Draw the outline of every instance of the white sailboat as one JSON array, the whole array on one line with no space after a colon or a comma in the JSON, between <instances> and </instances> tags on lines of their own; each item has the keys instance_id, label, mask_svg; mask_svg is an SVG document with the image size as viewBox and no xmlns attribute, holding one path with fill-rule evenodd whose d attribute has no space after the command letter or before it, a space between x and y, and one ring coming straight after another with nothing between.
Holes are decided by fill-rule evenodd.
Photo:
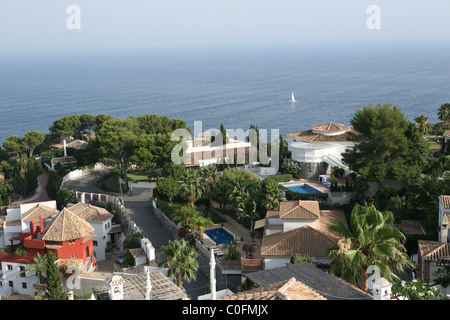
<instances>
[{"instance_id":1,"label":"white sailboat","mask_svg":"<svg viewBox=\"0 0 450 320\"><path fill-rule=\"evenodd\" d=\"M292 90L291 98L290 102L293 103L297 102L297 100L295 100L294 94Z\"/></svg>"}]
</instances>

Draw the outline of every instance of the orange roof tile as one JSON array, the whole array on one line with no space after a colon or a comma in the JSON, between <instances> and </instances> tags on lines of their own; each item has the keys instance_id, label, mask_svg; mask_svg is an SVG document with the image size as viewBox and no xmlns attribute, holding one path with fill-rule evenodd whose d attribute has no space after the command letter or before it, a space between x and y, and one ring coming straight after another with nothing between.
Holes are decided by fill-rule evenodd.
<instances>
[{"instance_id":1,"label":"orange roof tile","mask_svg":"<svg viewBox=\"0 0 450 320\"><path fill-rule=\"evenodd\" d=\"M337 240L322 232L307 225L302 227L285 232L280 232L273 234L264 236L261 245L261 256L292 256L296 254L304 255L318 258L327 256L327 251L328 249L337 245Z\"/></svg>"},{"instance_id":2,"label":"orange roof tile","mask_svg":"<svg viewBox=\"0 0 450 320\"><path fill-rule=\"evenodd\" d=\"M320 211L319 206L317 201L301 200L293 200L291 201L282 201L280 204L280 210L277 211L273 210L267 212L266 218L294 219L318 219L320 216Z\"/></svg>"},{"instance_id":3,"label":"orange roof tile","mask_svg":"<svg viewBox=\"0 0 450 320\"><path fill-rule=\"evenodd\" d=\"M445 208L450 208L450 195L441 195L440 197L442 205Z\"/></svg>"}]
</instances>

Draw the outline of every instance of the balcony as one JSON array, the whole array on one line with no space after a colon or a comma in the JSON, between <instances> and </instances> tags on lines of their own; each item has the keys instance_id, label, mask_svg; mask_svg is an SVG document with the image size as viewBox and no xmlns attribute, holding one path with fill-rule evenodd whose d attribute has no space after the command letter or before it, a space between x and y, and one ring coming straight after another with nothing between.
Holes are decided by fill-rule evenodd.
<instances>
[{"instance_id":1,"label":"balcony","mask_svg":"<svg viewBox=\"0 0 450 320\"><path fill-rule=\"evenodd\" d=\"M46 243L45 245L45 241L37 239L32 239L30 235L29 237L25 238L24 241L24 246L28 249L36 249L41 250L45 249Z\"/></svg>"}]
</instances>

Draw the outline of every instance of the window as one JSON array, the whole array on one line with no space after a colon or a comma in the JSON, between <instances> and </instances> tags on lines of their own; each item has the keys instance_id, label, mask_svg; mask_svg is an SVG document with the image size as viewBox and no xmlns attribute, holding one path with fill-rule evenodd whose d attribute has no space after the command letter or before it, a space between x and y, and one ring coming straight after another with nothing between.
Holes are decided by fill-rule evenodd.
<instances>
[{"instance_id":1,"label":"window","mask_svg":"<svg viewBox=\"0 0 450 320\"><path fill-rule=\"evenodd\" d=\"M13 270L13 269L12 265L9 265L8 263L7 268L9 270Z\"/></svg>"},{"instance_id":2,"label":"window","mask_svg":"<svg viewBox=\"0 0 450 320\"><path fill-rule=\"evenodd\" d=\"M23 289L27 289L27 283L26 282L22 282L22 287Z\"/></svg>"},{"instance_id":3,"label":"window","mask_svg":"<svg viewBox=\"0 0 450 320\"><path fill-rule=\"evenodd\" d=\"M9 281L8 284L9 282L9 287L13 287L13 281Z\"/></svg>"},{"instance_id":4,"label":"window","mask_svg":"<svg viewBox=\"0 0 450 320\"><path fill-rule=\"evenodd\" d=\"M93 241L93 246L98 246L98 241L93 240L95 241Z\"/></svg>"},{"instance_id":5,"label":"window","mask_svg":"<svg viewBox=\"0 0 450 320\"><path fill-rule=\"evenodd\" d=\"M20 271L20 277L25 278L26 276L24 270L25 272L25 267L21 266L19 267Z\"/></svg>"}]
</instances>

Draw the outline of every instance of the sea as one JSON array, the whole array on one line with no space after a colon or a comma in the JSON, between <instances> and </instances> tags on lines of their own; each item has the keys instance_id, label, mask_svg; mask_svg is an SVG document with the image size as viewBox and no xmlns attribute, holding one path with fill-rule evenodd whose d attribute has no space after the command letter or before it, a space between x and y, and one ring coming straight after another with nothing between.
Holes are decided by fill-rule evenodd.
<instances>
[{"instance_id":1,"label":"sea","mask_svg":"<svg viewBox=\"0 0 450 320\"><path fill-rule=\"evenodd\" d=\"M108 114L120 118L152 113L185 120L191 128L201 125L201 130L218 129L222 123L227 129L246 130L252 125L282 134L307 129L319 124L330 122L349 124L356 111L370 104L387 103L401 108L406 118L410 120L421 114L426 115L431 123L438 122L437 110L442 103L450 101L450 43L432 41L417 43L392 42L386 43L331 43L314 44L205 47L175 47L139 49L123 48L105 50L69 52L30 52L0 55L0 144L11 135L23 137L26 132L32 130L48 133L50 124L67 114ZM297 102L291 104L291 92L294 92Z\"/></svg>"}]
</instances>

